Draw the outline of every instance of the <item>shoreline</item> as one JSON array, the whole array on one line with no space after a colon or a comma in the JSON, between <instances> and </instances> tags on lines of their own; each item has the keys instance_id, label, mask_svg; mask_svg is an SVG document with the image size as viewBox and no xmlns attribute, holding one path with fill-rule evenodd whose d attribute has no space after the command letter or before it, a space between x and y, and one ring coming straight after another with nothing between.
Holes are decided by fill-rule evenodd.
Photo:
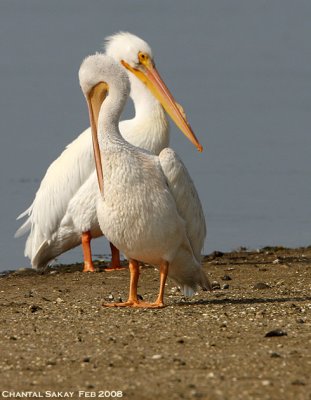
<instances>
[{"instance_id":1,"label":"shoreline","mask_svg":"<svg viewBox=\"0 0 311 400\"><path fill-rule=\"evenodd\" d=\"M289 251L302 252L307 251L311 249L311 245L305 246L292 247L288 247L280 245L275 246L264 246L260 248L253 249L245 246L241 246L234 250L228 251L215 250L208 254L202 255L202 264L206 260L212 259L224 255L228 255L241 252L250 253L255 253L272 252ZM82 264L82 262L63 263L59 263L56 261L52 264L42 270L36 270L29 266L25 267L21 266L17 267L14 269L6 269L2 271L0 269L0 278L4 276L9 275L13 273L29 273L32 271L37 274L48 273L54 271L61 271L65 268L73 268L78 271ZM101 255L94 256L94 265L103 270L109 265L111 255L105 254ZM122 256L121 261L121 265L127 265L127 260Z\"/></svg>"}]
</instances>

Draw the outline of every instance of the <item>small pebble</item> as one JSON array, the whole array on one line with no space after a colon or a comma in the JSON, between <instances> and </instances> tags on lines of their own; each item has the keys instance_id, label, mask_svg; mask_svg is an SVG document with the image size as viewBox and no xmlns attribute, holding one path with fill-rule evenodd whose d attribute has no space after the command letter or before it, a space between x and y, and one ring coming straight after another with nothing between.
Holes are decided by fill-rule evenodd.
<instances>
[{"instance_id":1,"label":"small pebble","mask_svg":"<svg viewBox=\"0 0 311 400\"><path fill-rule=\"evenodd\" d=\"M63 303L65 301L63 299L58 297L56 300L56 303L59 304Z\"/></svg>"},{"instance_id":2,"label":"small pebble","mask_svg":"<svg viewBox=\"0 0 311 400\"><path fill-rule=\"evenodd\" d=\"M108 300L113 300L114 298L114 297L111 293L108 297Z\"/></svg>"},{"instance_id":3,"label":"small pebble","mask_svg":"<svg viewBox=\"0 0 311 400\"><path fill-rule=\"evenodd\" d=\"M162 355L158 354L156 354L151 357L153 360L157 360L162 358Z\"/></svg>"},{"instance_id":4,"label":"small pebble","mask_svg":"<svg viewBox=\"0 0 311 400\"><path fill-rule=\"evenodd\" d=\"M295 379L297 380L292 381L292 385L303 386L307 385L306 384L305 382L299 379Z\"/></svg>"},{"instance_id":5,"label":"small pebble","mask_svg":"<svg viewBox=\"0 0 311 400\"><path fill-rule=\"evenodd\" d=\"M35 297L33 296L37 294L37 293L35 289L31 289L26 295L25 293L25 297L30 297L28 298L33 297Z\"/></svg>"},{"instance_id":6,"label":"small pebble","mask_svg":"<svg viewBox=\"0 0 311 400\"><path fill-rule=\"evenodd\" d=\"M229 289L230 285L229 287L229 284L224 284L222 288L222 289L227 290L225 289Z\"/></svg>"},{"instance_id":7,"label":"small pebble","mask_svg":"<svg viewBox=\"0 0 311 400\"><path fill-rule=\"evenodd\" d=\"M271 352L270 356L272 357L270 358L281 358L282 357L280 353L276 352Z\"/></svg>"},{"instance_id":8,"label":"small pebble","mask_svg":"<svg viewBox=\"0 0 311 400\"><path fill-rule=\"evenodd\" d=\"M38 311L43 309L39 306L37 305L31 305L29 308L29 310L33 313L37 312Z\"/></svg>"},{"instance_id":9,"label":"small pebble","mask_svg":"<svg viewBox=\"0 0 311 400\"><path fill-rule=\"evenodd\" d=\"M256 284L252 287L255 289L259 289L260 290L270 288L270 285L266 283L262 282L260 282Z\"/></svg>"},{"instance_id":10,"label":"small pebble","mask_svg":"<svg viewBox=\"0 0 311 400\"><path fill-rule=\"evenodd\" d=\"M181 366L187 365L185 364L187 363L183 360L177 357L174 357L173 360L175 363Z\"/></svg>"},{"instance_id":11,"label":"small pebble","mask_svg":"<svg viewBox=\"0 0 311 400\"><path fill-rule=\"evenodd\" d=\"M276 329L271 331L270 331L267 333L266 333L265 337L274 337L287 336L287 332L281 329Z\"/></svg>"},{"instance_id":12,"label":"small pebble","mask_svg":"<svg viewBox=\"0 0 311 400\"><path fill-rule=\"evenodd\" d=\"M84 357L83 360L83 362L87 363L90 362L91 358L90 360L90 357Z\"/></svg>"},{"instance_id":13,"label":"small pebble","mask_svg":"<svg viewBox=\"0 0 311 400\"><path fill-rule=\"evenodd\" d=\"M219 283L217 281L213 281L212 283L211 281L211 286L212 290L219 290L221 288Z\"/></svg>"},{"instance_id":14,"label":"small pebble","mask_svg":"<svg viewBox=\"0 0 311 400\"><path fill-rule=\"evenodd\" d=\"M221 279L224 281L228 281L233 279L229 276L229 275L224 275Z\"/></svg>"}]
</instances>

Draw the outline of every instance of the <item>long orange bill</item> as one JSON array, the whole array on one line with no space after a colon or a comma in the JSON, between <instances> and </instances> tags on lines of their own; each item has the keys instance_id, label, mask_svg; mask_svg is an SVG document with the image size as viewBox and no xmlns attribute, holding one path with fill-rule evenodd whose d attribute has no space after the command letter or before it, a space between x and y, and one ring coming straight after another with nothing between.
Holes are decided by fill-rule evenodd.
<instances>
[{"instance_id":1,"label":"long orange bill","mask_svg":"<svg viewBox=\"0 0 311 400\"><path fill-rule=\"evenodd\" d=\"M139 79L144 83L158 100L169 115L178 127L185 135L196 147L201 152L203 151L203 147L199 142L194 133L169 90L157 70L153 62L148 58L141 61L142 64L140 69L133 68L123 60L121 62L123 66L129 70Z\"/></svg>"},{"instance_id":2,"label":"long orange bill","mask_svg":"<svg viewBox=\"0 0 311 400\"><path fill-rule=\"evenodd\" d=\"M100 192L104 191L103 190L103 172L101 160L101 156L99 144L98 139L98 119L100 108L107 94L108 90L108 85L104 82L100 82L91 90L87 97L87 102L88 106L90 123L91 127L93 145L95 164Z\"/></svg>"}]
</instances>

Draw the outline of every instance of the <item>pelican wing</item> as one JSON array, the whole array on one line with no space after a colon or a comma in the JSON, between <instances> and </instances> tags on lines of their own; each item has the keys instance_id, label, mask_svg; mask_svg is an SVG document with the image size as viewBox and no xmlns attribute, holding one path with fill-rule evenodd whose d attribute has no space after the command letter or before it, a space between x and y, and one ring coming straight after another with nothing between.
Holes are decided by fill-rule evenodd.
<instances>
[{"instance_id":1,"label":"pelican wing","mask_svg":"<svg viewBox=\"0 0 311 400\"><path fill-rule=\"evenodd\" d=\"M205 219L201 203L197 192L193 182L185 166L177 154L171 148L166 148L159 154L160 163L172 195L175 200L177 209L180 215L184 220L186 224L186 232L195 257L200 263L201 259L201 251L202 251L206 234L206 228Z\"/></svg>"},{"instance_id":2,"label":"pelican wing","mask_svg":"<svg viewBox=\"0 0 311 400\"><path fill-rule=\"evenodd\" d=\"M17 218L21 218L28 215L28 219L17 231L15 235L20 236L30 230L36 230L36 236L40 242L46 239L49 240L58 227L62 219L65 215L69 202L82 185L89 177L94 170L94 160L91 136L88 128L71 143L66 148L62 153L49 167L42 181L31 206ZM37 247L42 244L37 242Z\"/></svg>"}]
</instances>

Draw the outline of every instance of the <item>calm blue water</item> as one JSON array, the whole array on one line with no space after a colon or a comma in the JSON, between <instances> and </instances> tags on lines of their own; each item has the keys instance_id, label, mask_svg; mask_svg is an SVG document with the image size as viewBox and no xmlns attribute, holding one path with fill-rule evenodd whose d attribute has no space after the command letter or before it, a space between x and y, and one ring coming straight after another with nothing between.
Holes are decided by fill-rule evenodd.
<instances>
[{"instance_id":1,"label":"calm blue water","mask_svg":"<svg viewBox=\"0 0 311 400\"><path fill-rule=\"evenodd\" d=\"M60 153L88 124L86 106L78 84L77 73L80 63L85 56L100 49L104 37L120 30L128 30L139 35L149 42L153 49L159 70L176 98L184 107L191 123L206 151L202 154L198 153L173 126L171 144L183 158L198 188L206 214L208 229L205 253L216 249L229 250L243 245L252 248L268 245L298 246L311 244L310 227L311 181L310 177L311 151L311 3L307 1L273 0L168 1L118 0L99 1L66 0L40 1L2 0L0 4L0 85L1 93L0 122L1 132L0 181L1 189L0 270L29 265L23 255L24 239L14 239L13 235L18 226L15 217L29 205L48 166ZM76 261L82 258L78 248L59 259L63 262ZM94 243L94 253L107 252L107 246L103 238Z\"/></svg>"}]
</instances>

